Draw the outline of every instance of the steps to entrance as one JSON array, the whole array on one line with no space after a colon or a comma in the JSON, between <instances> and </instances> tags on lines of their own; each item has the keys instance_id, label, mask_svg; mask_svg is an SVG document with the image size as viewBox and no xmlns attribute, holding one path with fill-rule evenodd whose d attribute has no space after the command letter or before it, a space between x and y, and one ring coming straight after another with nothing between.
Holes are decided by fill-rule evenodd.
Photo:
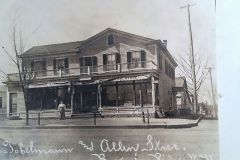
<instances>
[{"instance_id":1,"label":"steps to entrance","mask_svg":"<svg viewBox=\"0 0 240 160\"><path fill-rule=\"evenodd\" d=\"M142 112L144 112L144 114L146 117L148 112L150 114L148 115L152 118L154 118L154 115L155 111L153 107L144 107L143 109L139 106L135 106L137 107L112 107L100 108L99 111L102 115L102 116L107 117L142 117Z\"/></svg>"}]
</instances>

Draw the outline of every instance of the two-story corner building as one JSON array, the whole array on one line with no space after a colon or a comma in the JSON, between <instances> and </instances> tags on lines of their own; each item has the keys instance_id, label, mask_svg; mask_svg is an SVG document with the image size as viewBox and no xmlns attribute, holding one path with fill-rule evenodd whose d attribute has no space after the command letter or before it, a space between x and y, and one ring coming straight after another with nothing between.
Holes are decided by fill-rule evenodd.
<instances>
[{"instance_id":1,"label":"two-story corner building","mask_svg":"<svg viewBox=\"0 0 240 160\"><path fill-rule=\"evenodd\" d=\"M159 111L159 107L167 110L175 106L175 98L172 89L175 83L175 69L177 64L167 49L167 41L157 40L109 28L83 41L39 46L33 47L20 56L25 66L35 74L35 78L29 86L29 91L30 109L34 110L39 109L43 110L48 109L56 109L61 100L66 104L67 108L71 109L71 113L90 112L107 108L125 107L134 108L139 107L141 100L145 107L151 108L152 112ZM22 95L16 85L16 74L9 74L8 88L9 108L12 108L11 99L16 99L23 102L21 97ZM19 104L18 111L24 111L24 104ZM142 96L140 99L140 93Z\"/></svg>"}]
</instances>

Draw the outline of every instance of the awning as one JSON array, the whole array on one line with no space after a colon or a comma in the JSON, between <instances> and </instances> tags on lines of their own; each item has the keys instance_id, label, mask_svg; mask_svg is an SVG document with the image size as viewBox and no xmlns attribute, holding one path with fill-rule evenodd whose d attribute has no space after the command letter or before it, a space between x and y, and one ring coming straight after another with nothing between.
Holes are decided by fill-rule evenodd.
<instances>
[{"instance_id":1,"label":"awning","mask_svg":"<svg viewBox=\"0 0 240 160\"><path fill-rule=\"evenodd\" d=\"M75 85L84 85L97 84L105 82L111 80L109 79L98 79L100 80L95 80L91 82L84 82L86 83L80 82L73 84Z\"/></svg>"},{"instance_id":2,"label":"awning","mask_svg":"<svg viewBox=\"0 0 240 160\"><path fill-rule=\"evenodd\" d=\"M28 89L29 88L42 88L53 87L64 86L68 86L71 84L68 82L55 82L53 83L41 83L29 85Z\"/></svg>"},{"instance_id":3,"label":"awning","mask_svg":"<svg viewBox=\"0 0 240 160\"><path fill-rule=\"evenodd\" d=\"M176 97L182 97L182 95L183 94L180 93L176 94Z\"/></svg>"},{"instance_id":4,"label":"awning","mask_svg":"<svg viewBox=\"0 0 240 160\"><path fill-rule=\"evenodd\" d=\"M150 75L146 75L142 76L136 76L126 77L118 78L111 81L113 82L119 82L132 81L141 80L145 80L150 78Z\"/></svg>"}]
</instances>

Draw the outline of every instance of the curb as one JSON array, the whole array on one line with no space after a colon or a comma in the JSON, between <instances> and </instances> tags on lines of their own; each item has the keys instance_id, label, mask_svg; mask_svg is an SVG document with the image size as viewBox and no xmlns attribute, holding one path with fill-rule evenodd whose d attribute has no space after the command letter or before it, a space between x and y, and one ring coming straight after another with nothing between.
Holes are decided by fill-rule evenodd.
<instances>
[{"instance_id":1,"label":"curb","mask_svg":"<svg viewBox=\"0 0 240 160\"><path fill-rule=\"evenodd\" d=\"M193 123L168 125L167 124L161 125L123 125L108 125L110 126L102 125L64 125L46 126L8 126L0 126L0 129L154 129L158 128L173 129L189 128L193 127L198 126L198 123L202 120L202 116L201 116Z\"/></svg>"},{"instance_id":2,"label":"curb","mask_svg":"<svg viewBox=\"0 0 240 160\"><path fill-rule=\"evenodd\" d=\"M195 122L193 123L173 125L112 125L108 126L104 125L94 125L96 126L90 125L74 125L50 126L12 126L0 127L0 129L154 129L159 128L172 129L185 128L189 128L193 127L198 126L198 122Z\"/></svg>"}]
</instances>

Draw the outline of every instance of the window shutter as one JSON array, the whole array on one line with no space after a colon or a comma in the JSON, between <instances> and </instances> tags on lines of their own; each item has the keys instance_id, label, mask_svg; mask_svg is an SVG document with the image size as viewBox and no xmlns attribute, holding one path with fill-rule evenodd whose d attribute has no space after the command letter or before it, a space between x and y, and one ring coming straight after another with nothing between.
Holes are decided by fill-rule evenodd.
<instances>
[{"instance_id":1,"label":"window shutter","mask_svg":"<svg viewBox=\"0 0 240 160\"><path fill-rule=\"evenodd\" d=\"M116 53L116 63L118 63L116 64L121 63L121 57L120 53Z\"/></svg>"},{"instance_id":2,"label":"window shutter","mask_svg":"<svg viewBox=\"0 0 240 160\"><path fill-rule=\"evenodd\" d=\"M31 71L34 71L34 61L31 61Z\"/></svg>"},{"instance_id":3,"label":"window shutter","mask_svg":"<svg viewBox=\"0 0 240 160\"><path fill-rule=\"evenodd\" d=\"M162 54L160 52L159 59L159 68L162 69Z\"/></svg>"},{"instance_id":4,"label":"window shutter","mask_svg":"<svg viewBox=\"0 0 240 160\"><path fill-rule=\"evenodd\" d=\"M47 70L46 61L46 60L45 58L42 62L42 69L43 71Z\"/></svg>"},{"instance_id":5,"label":"window shutter","mask_svg":"<svg viewBox=\"0 0 240 160\"><path fill-rule=\"evenodd\" d=\"M79 57L80 67L82 67L84 66L84 58L82 56L80 59Z\"/></svg>"},{"instance_id":6,"label":"window shutter","mask_svg":"<svg viewBox=\"0 0 240 160\"><path fill-rule=\"evenodd\" d=\"M69 59L67 58L65 58L64 61L65 68L69 68Z\"/></svg>"},{"instance_id":7,"label":"window shutter","mask_svg":"<svg viewBox=\"0 0 240 160\"><path fill-rule=\"evenodd\" d=\"M145 66L146 56L146 52L143 50L141 50L141 67L144 68Z\"/></svg>"},{"instance_id":8,"label":"window shutter","mask_svg":"<svg viewBox=\"0 0 240 160\"><path fill-rule=\"evenodd\" d=\"M172 77L174 81L175 77L175 69L173 69L173 73L172 71L173 75Z\"/></svg>"},{"instance_id":9,"label":"window shutter","mask_svg":"<svg viewBox=\"0 0 240 160\"><path fill-rule=\"evenodd\" d=\"M91 65L96 66L97 66L97 57L95 56L91 57L93 58L93 64Z\"/></svg>"},{"instance_id":10,"label":"window shutter","mask_svg":"<svg viewBox=\"0 0 240 160\"><path fill-rule=\"evenodd\" d=\"M143 50L141 50L141 59L142 63L144 61L146 61L146 52Z\"/></svg>"},{"instance_id":11,"label":"window shutter","mask_svg":"<svg viewBox=\"0 0 240 160\"><path fill-rule=\"evenodd\" d=\"M103 54L103 65L107 65L107 55L105 54Z\"/></svg>"},{"instance_id":12,"label":"window shutter","mask_svg":"<svg viewBox=\"0 0 240 160\"><path fill-rule=\"evenodd\" d=\"M57 60L55 59L53 59L53 69L56 70L57 68Z\"/></svg>"},{"instance_id":13,"label":"window shutter","mask_svg":"<svg viewBox=\"0 0 240 160\"><path fill-rule=\"evenodd\" d=\"M131 63L132 55L131 57L131 52L127 52L127 62L130 63Z\"/></svg>"},{"instance_id":14,"label":"window shutter","mask_svg":"<svg viewBox=\"0 0 240 160\"><path fill-rule=\"evenodd\" d=\"M165 73L168 74L168 65L166 59L165 62Z\"/></svg>"}]
</instances>

